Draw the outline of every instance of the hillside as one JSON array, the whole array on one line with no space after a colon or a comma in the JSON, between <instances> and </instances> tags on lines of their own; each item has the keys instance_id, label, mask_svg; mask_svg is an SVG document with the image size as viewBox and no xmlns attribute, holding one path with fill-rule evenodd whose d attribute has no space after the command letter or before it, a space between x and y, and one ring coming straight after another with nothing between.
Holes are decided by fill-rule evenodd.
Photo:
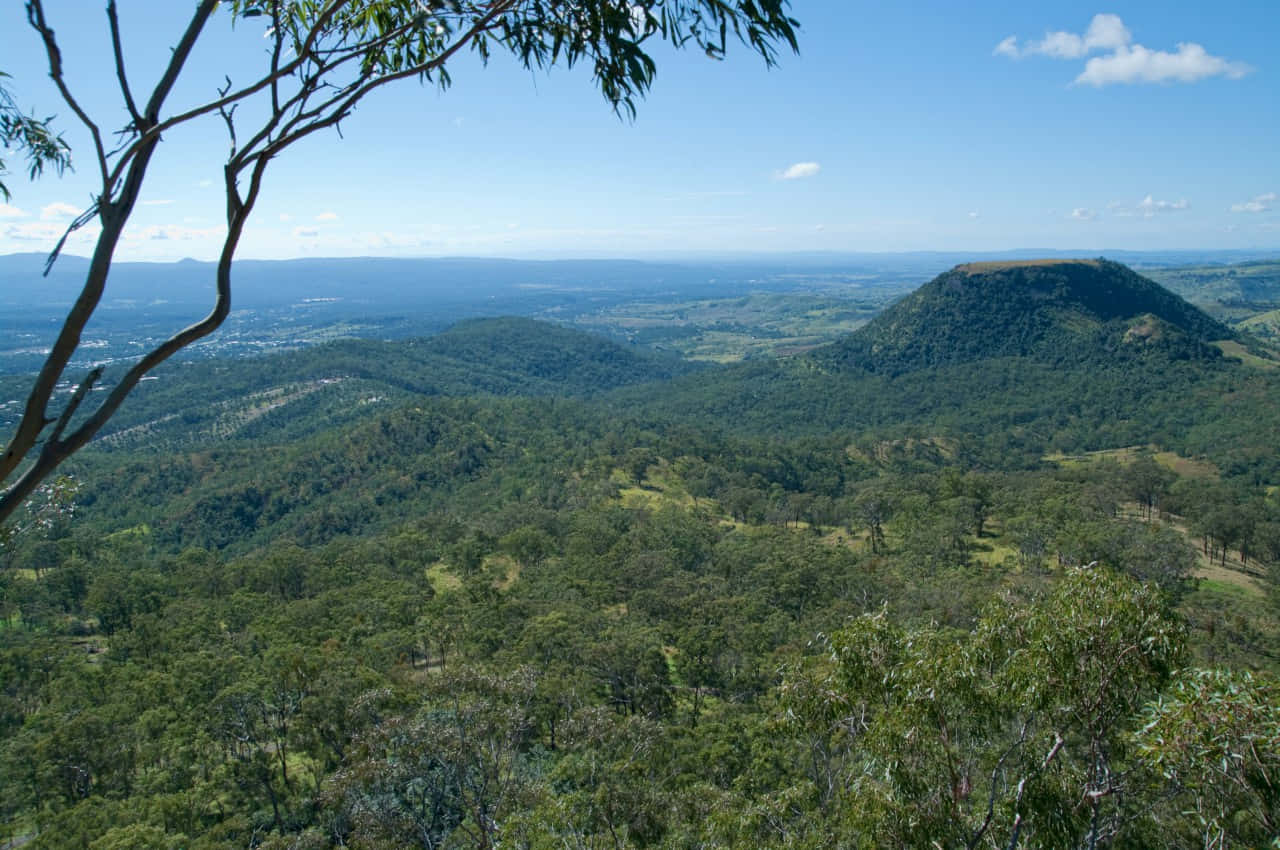
<instances>
[{"instance_id":1,"label":"hillside","mask_svg":"<svg viewBox=\"0 0 1280 850\"><path fill-rule=\"evenodd\" d=\"M1033 357L1046 362L1083 362L1157 351L1176 359L1205 359L1217 356L1210 341L1233 338L1232 331L1174 294L1120 264L1104 260L1053 260L970 263L956 266L897 303L858 331L814 356L824 365L893 375L925 367L955 364L1006 356Z\"/></svg>"},{"instance_id":2,"label":"hillside","mask_svg":"<svg viewBox=\"0 0 1280 850\"><path fill-rule=\"evenodd\" d=\"M942 313L946 290L897 325L900 367L928 332L960 328L979 336L993 310L1024 331L1027 347L989 345L895 374L832 366L830 352L702 369L559 326L509 319L466 322L434 337L394 342L345 340L273 357L170 365L146 383L114 434L79 453L0 546L0 769L0 844L50 848L631 847L988 846L975 838L1000 832L998 845L1085 846L1093 817L1078 802L1095 787L1087 741L1098 740L1110 775L1136 777L1098 818L1124 824L1116 846L1200 846L1200 798L1163 780L1163 729L1174 722L1195 742L1210 730L1234 753L1256 746L1264 770L1280 770L1280 623L1274 603L1280 568L1280 462L1274 449L1280 370L1196 350L1218 330L1173 302L1132 297L1136 318L1111 309L1134 291L1077 292L1070 267L1019 311L1004 303ZM1202 784L1240 813L1275 810L1215 775ZM1265 846L1273 834L1233 813L1229 846ZM1051 360L1054 339L1092 321L1068 359ZM961 267L958 288L991 274L990 267ZM1060 760L1045 783L1045 752Z\"/></svg>"},{"instance_id":3,"label":"hillside","mask_svg":"<svg viewBox=\"0 0 1280 850\"><path fill-rule=\"evenodd\" d=\"M1280 468L1272 450L1279 386L1256 364L1225 356L1211 341L1231 338L1233 332L1187 303L1122 266L1105 260L967 264L940 276L841 341L803 356L710 370L662 384L622 388L609 398L625 412L685 420L746 434L821 434L836 430L963 440L970 459L1001 468L1036 463L1045 451L1085 451L1152 442L1268 478Z\"/></svg>"},{"instance_id":4,"label":"hillside","mask_svg":"<svg viewBox=\"0 0 1280 850\"><path fill-rule=\"evenodd\" d=\"M368 416L372 406L401 402L417 396L554 396L584 398L628 385L669 379L699 368L675 357L617 343L592 334L523 318L467 320L433 337L403 341L343 340L259 359L170 364L156 371L154 380L145 382L113 420L103 442L108 447L135 446L165 449L233 435L241 438L262 437L279 443ZM0 408L0 425L9 425L4 416L16 416L17 405ZM22 387L16 379L9 379L15 396Z\"/></svg>"}]
</instances>

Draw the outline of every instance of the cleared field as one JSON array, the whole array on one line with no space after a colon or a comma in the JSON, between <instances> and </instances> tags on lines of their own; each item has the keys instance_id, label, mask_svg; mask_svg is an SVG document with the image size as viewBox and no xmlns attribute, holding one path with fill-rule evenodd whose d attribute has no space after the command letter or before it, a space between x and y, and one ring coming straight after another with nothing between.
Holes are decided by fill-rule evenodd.
<instances>
[{"instance_id":1,"label":"cleared field","mask_svg":"<svg viewBox=\"0 0 1280 850\"><path fill-rule=\"evenodd\" d=\"M829 295L759 293L739 297L680 301L632 301L576 317L575 326L631 342L677 352L689 359L726 363L763 357L790 356L827 343L864 325L907 288L906 287L851 288L849 298Z\"/></svg>"}]
</instances>

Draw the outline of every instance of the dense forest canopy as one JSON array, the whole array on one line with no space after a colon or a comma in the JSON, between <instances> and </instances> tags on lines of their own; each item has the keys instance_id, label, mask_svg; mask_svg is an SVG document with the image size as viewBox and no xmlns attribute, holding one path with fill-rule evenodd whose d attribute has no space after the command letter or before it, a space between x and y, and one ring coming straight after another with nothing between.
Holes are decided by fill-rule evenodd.
<instances>
[{"instance_id":1,"label":"dense forest canopy","mask_svg":"<svg viewBox=\"0 0 1280 850\"><path fill-rule=\"evenodd\" d=\"M569 329L521 319L473 321L422 341L330 343L264 359L173 366L183 380L146 384L118 424L22 510L0 553L0 840L35 848L620 847L1264 847L1280 834L1280 470L1274 452L1280 371L1264 364L1267 349L1106 262L1109 306L1120 286L1135 302L1088 323L1071 268L956 269L833 346L778 360L701 367ZM1041 315L1003 317L1034 331L1024 352L997 348L938 358L937 333L961 339L1005 308L947 287L960 283L1039 286ZM868 339L892 342L893 369L867 367ZM1226 339L1260 352L1252 362L1209 344ZM194 387L201 403L172 417L182 387ZM1070 353L1040 345L1057 333L1074 334Z\"/></svg>"}]
</instances>

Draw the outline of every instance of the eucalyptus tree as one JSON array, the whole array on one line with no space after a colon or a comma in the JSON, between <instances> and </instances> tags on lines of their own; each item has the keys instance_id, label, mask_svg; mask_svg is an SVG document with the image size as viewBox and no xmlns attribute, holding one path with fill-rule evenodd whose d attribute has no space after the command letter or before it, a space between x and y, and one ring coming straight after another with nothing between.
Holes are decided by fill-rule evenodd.
<instances>
[{"instance_id":1,"label":"eucalyptus tree","mask_svg":"<svg viewBox=\"0 0 1280 850\"><path fill-rule=\"evenodd\" d=\"M70 149L64 138L51 128L53 117L39 118L22 110L3 81L11 76L0 71L0 155L11 149L26 154L28 178L34 179L41 175L45 167L49 166L61 173L71 166ZM7 185L0 179L0 200L8 201L11 196ZM0 178L8 173L4 159L0 157Z\"/></svg>"},{"instance_id":2,"label":"eucalyptus tree","mask_svg":"<svg viewBox=\"0 0 1280 850\"><path fill-rule=\"evenodd\" d=\"M87 157L100 182L92 203L71 225L48 259L51 266L72 231L95 222L100 227L85 280L30 391L22 417L0 459L0 522L9 516L50 473L97 434L144 375L175 353L216 330L229 314L233 287L232 264L242 232L254 209L269 165L301 140L339 125L373 91L411 79L447 88L450 62L469 50L484 60L498 52L509 53L528 70L587 64L597 88L618 115L633 118L637 101L650 89L657 69L650 47L665 42L720 58L734 40L773 65L781 46L796 50L796 21L788 15L789 0L225 0L197 0L159 78L148 91L136 88L128 73L127 52L115 0L106 2L103 38L109 39L114 67L102 71L115 77L126 122L114 132L91 114L64 74L63 52L44 0L27 0L26 15L47 56L49 74L61 97L92 141ZM204 318L161 341L100 394L89 395L103 373L97 368L80 378L65 404L55 402L55 388L64 380L82 333L101 301L120 238L138 202L156 149L176 128L209 117L221 118L231 146L223 170L226 233L216 266L211 309ZM261 67L227 67L225 84L202 103L170 106L192 54L220 15L231 22L264 24L267 45Z\"/></svg>"}]
</instances>

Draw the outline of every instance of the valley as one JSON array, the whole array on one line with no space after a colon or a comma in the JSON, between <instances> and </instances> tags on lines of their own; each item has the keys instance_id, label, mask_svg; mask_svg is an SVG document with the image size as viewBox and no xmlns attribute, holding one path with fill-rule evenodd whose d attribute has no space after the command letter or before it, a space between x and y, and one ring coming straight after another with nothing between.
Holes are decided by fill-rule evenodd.
<instances>
[{"instance_id":1,"label":"valley","mask_svg":"<svg viewBox=\"0 0 1280 850\"><path fill-rule=\"evenodd\" d=\"M1125 266L1108 260L984 258L911 281L890 271L827 271L633 291L542 294L503 317L464 304L447 328L315 340L254 356L196 358L157 368L102 434L26 507L0 550L0 777L0 839L31 847L598 847L1063 846L1086 843L1105 825L1116 846L1196 845L1209 822L1234 847L1269 840L1280 767L1280 455L1280 357L1220 300L1207 313ZM1222 296L1212 270L1173 271L1192 298ZM1215 774L1205 753L1241 753L1244 740L1260 743ZM0 396L20 399L23 377L0 376Z\"/></svg>"}]
</instances>

